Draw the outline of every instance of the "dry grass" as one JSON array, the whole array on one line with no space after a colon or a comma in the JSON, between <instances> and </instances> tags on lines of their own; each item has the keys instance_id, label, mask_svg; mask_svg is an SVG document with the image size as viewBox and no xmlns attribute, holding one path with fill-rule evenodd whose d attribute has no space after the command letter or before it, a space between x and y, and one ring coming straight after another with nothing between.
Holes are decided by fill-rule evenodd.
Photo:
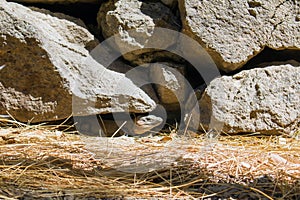
<instances>
[{"instance_id":1,"label":"dry grass","mask_svg":"<svg viewBox=\"0 0 300 200\"><path fill-rule=\"evenodd\" d=\"M168 198L173 199L202 199L220 199L300 199L300 141L292 138L270 137L224 136L210 140L202 136L194 138L181 138L175 135L169 136L163 135L152 138L105 138L99 139L82 137L78 135L64 133L47 126L28 126L24 124L15 124L15 128L7 126L0 129L0 199L62 199L127 198L131 197L148 199L152 197L164 199Z\"/></svg>"}]
</instances>

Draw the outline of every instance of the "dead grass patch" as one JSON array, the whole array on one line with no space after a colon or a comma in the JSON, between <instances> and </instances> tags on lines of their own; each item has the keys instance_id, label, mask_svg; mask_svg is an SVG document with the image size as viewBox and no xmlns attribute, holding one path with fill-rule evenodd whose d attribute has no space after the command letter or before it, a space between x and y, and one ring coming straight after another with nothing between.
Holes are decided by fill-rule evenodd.
<instances>
[{"instance_id":1,"label":"dead grass patch","mask_svg":"<svg viewBox=\"0 0 300 200\"><path fill-rule=\"evenodd\" d=\"M45 126L29 126L20 123L17 128L3 127L0 131L0 199L58 199L69 198L82 199L105 198L131 198L148 199L152 197L164 199L166 198L175 199L185 198L198 199L300 199L300 141L292 138L270 137L223 136L216 139L210 140L202 136L195 138L182 138L178 136L159 136L152 138L104 138L100 139L90 138L85 139L81 136L73 134L67 134Z\"/></svg>"}]
</instances>

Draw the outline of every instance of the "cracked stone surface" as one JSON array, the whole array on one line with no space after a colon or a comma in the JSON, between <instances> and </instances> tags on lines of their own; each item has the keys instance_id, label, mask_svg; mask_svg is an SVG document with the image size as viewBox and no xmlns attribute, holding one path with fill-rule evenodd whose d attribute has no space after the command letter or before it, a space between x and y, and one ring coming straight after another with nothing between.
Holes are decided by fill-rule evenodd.
<instances>
[{"instance_id":1,"label":"cracked stone surface","mask_svg":"<svg viewBox=\"0 0 300 200\"><path fill-rule=\"evenodd\" d=\"M152 63L149 65L150 71L150 76L153 83L156 83L155 87L159 98L161 103L166 104L177 104L177 107L178 105L183 103L186 97L186 84L184 74L185 76L185 70L183 65L168 63Z\"/></svg>"},{"instance_id":2,"label":"cracked stone surface","mask_svg":"<svg viewBox=\"0 0 300 200\"><path fill-rule=\"evenodd\" d=\"M287 65L271 66L263 68L259 68L243 71L233 76L223 76L212 81L207 88L199 101L201 121L206 129L210 124L211 128L216 128L230 134L243 133L252 133L257 132L269 134L284 133L292 134L290 130L297 130L300 126L300 64L297 68L288 64ZM194 117L198 115L197 111L193 109L192 113ZM189 125L195 126L195 120Z\"/></svg>"},{"instance_id":3,"label":"cracked stone surface","mask_svg":"<svg viewBox=\"0 0 300 200\"><path fill-rule=\"evenodd\" d=\"M57 120L67 118L72 114L80 116L114 112L121 112L125 111L142 113L152 111L156 106L155 102L144 92L136 86L123 74L108 70L92 58L86 48L91 41L94 41L94 37L85 29L72 22L40 13L15 3L8 3L4 0L0 0L0 114L6 114L7 110L16 120L27 122L27 121L36 122Z\"/></svg>"},{"instance_id":4,"label":"cracked stone surface","mask_svg":"<svg viewBox=\"0 0 300 200\"><path fill-rule=\"evenodd\" d=\"M174 15L169 8L160 2L146 2L138 0L113 0L102 4L97 18L99 26L101 27L103 36L107 38L119 33L120 37L114 40L115 44L111 46L122 52L133 51L122 56L129 61L135 60L138 55L148 52L153 52L153 49L143 49L150 45L158 46L165 49L173 44L177 41L177 35L171 35L162 34L154 30L156 27L172 29L173 30L179 31L179 20ZM154 37L154 34L159 34L159 37ZM153 37L157 39L150 39Z\"/></svg>"},{"instance_id":5,"label":"cracked stone surface","mask_svg":"<svg viewBox=\"0 0 300 200\"><path fill-rule=\"evenodd\" d=\"M299 11L300 7L298 1L266 0L223 0L209 1L205 0L201 1L197 0L184 0L179 2L179 6L182 17L183 32L195 39L208 51L220 69L227 71L231 71L240 68L249 60L263 50L266 46L276 50L289 49L295 49L300 50L300 15Z\"/></svg>"}]
</instances>

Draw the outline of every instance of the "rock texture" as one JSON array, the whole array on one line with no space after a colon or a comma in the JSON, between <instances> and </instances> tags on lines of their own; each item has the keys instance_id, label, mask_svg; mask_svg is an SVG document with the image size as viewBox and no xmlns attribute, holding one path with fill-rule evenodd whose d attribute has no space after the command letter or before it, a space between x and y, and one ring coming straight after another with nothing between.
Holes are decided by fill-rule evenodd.
<instances>
[{"instance_id":1,"label":"rock texture","mask_svg":"<svg viewBox=\"0 0 300 200\"><path fill-rule=\"evenodd\" d=\"M83 21L81 19L67 15L63 13L57 12L52 12L49 10L45 9L32 6L29 6L31 7L27 7L34 11L42 13L48 15L52 15L50 16L55 17L61 19L62 19L73 22L74 23L79 26L83 27L83 28L87 29L87 27Z\"/></svg>"},{"instance_id":2,"label":"rock texture","mask_svg":"<svg viewBox=\"0 0 300 200\"><path fill-rule=\"evenodd\" d=\"M212 81L205 91L199 103L201 114L201 121L207 129L212 118L212 123L210 128L214 128L214 124L218 125L224 132L232 134L241 133L250 133L257 132L269 134L284 133L290 133L300 127L300 67L294 67L290 65L282 65L278 66L271 66L264 68L259 68L241 72L233 76L223 76ZM194 116L197 114L194 110Z\"/></svg>"},{"instance_id":3,"label":"rock texture","mask_svg":"<svg viewBox=\"0 0 300 200\"><path fill-rule=\"evenodd\" d=\"M153 100L157 103L159 102L159 100L154 89L151 84L144 84L147 83L152 83L149 76L149 69L146 67L141 67L135 68L125 63L120 60L116 60L118 61L113 62L107 69L124 74L128 78L136 85L140 88Z\"/></svg>"},{"instance_id":4,"label":"rock texture","mask_svg":"<svg viewBox=\"0 0 300 200\"><path fill-rule=\"evenodd\" d=\"M181 12L183 28L183 32L195 39L206 48L221 69L227 71L231 71L241 67L250 59L263 50L266 46L276 50L289 49L300 49L300 34L299 5L295 1L267 0L269 1L255 0L240 0L236 1L232 0L200 1L196 0L184 0L179 2L179 7Z\"/></svg>"},{"instance_id":5,"label":"rock texture","mask_svg":"<svg viewBox=\"0 0 300 200\"><path fill-rule=\"evenodd\" d=\"M136 56L146 52L154 51L150 49L142 49L150 44L160 46L165 49L176 42L176 35L170 36L161 34L157 41L157 36L155 40L150 39L156 34L160 34L153 30L157 27L168 28L168 29L179 30L178 21L169 8L160 2L145 2L137 0L113 0L102 4L98 16L98 23L102 30L104 37L107 38L116 34L120 34L120 38L114 40L117 49L122 52L137 50L122 56L129 61L136 59Z\"/></svg>"},{"instance_id":6,"label":"rock texture","mask_svg":"<svg viewBox=\"0 0 300 200\"><path fill-rule=\"evenodd\" d=\"M210 130L214 128L230 134L259 132L264 133L292 133L300 129L300 109L299 105L300 87L299 59L300 55L300 3L295 0L217 0L213 1L203 0L109 0L105 1L85 0L14 0L19 2L45 8L27 8L18 4L0 0L0 115L6 115L8 111L16 120L36 122L64 119L73 113L75 117L85 117L88 122L98 114L131 112L130 116L156 115L171 123L175 121L180 122L178 130L185 129L183 121L192 128ZM87 29L89 28L101 42L101 45ZM180 36L179 31L189 36L191 40ZM89 130L88 124L84 120L83 127ZM215 67L215 62L222 73ZM169 32L162 28L174 30ZM207 51L211 56L213 61L209 58ZM199 44L205 48L198 48Z\"/></svg>"},{"instance_id":7,"label":"rock texture","mask_svg":"<svg viewBox=\"0 0 300 200\"><path fill-rule=\"evenodd\" d=\"M12 116L21 121L27 121L31 120L32 122L47 121L66 118L72 114L72 110L77 115L84 115L114 112L121 112L125 110L132 112L151 112L156 106L153 100L123 75L106 69L90 57L88 52L85 48L94 38L87 30L71 22L37 12L35 12L16 3L8 3L4 0L0 0L0 90L1 94L0 99L0 114L6 114L7 110Z\"/></svg>"},{"instance_id":8,"label":"rock texture","mask_svg":"<svg viewBox=\"0 0 300 200\"><path fill-rule=\"evenodd\" d=\"M150 71L150 75L152 82L156 84L156 89L159 99L162 104L180 104L184 102L185 98L185 94L186 90L185 85L186 85L185 80L184 74L185 74L184 70L184 66L182 66L170 63L154 63L149 65Z\"/></svg>"}]
</instances>

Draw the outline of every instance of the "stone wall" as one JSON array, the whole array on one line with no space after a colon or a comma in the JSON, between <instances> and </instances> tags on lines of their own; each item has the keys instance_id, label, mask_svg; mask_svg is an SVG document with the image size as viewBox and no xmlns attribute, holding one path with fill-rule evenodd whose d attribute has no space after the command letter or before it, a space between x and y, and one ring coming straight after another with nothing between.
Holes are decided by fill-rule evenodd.
<instances>
[{"instance_id":1,"label":"stone wall","mask_svg":"<svg viewBox=\"0 0 300 200\"><path fill-rule=\"evenodd\" d=\"M177 122L194 130L203 131L214 130L234 134L240 133L293 134L300 126L300 67L300 7L298 1L226 0L206 1L184 0L159 1L123 0L96 1L64 0L16 0L17 3L0 0L0 91L0 114L10 114L18 120L36 122L51 121L66 118L71 115L82 116L120 112L140 113L147 114L163 107L167 114L166 120L171 124Z\"/></svg>"}]
</instances>

